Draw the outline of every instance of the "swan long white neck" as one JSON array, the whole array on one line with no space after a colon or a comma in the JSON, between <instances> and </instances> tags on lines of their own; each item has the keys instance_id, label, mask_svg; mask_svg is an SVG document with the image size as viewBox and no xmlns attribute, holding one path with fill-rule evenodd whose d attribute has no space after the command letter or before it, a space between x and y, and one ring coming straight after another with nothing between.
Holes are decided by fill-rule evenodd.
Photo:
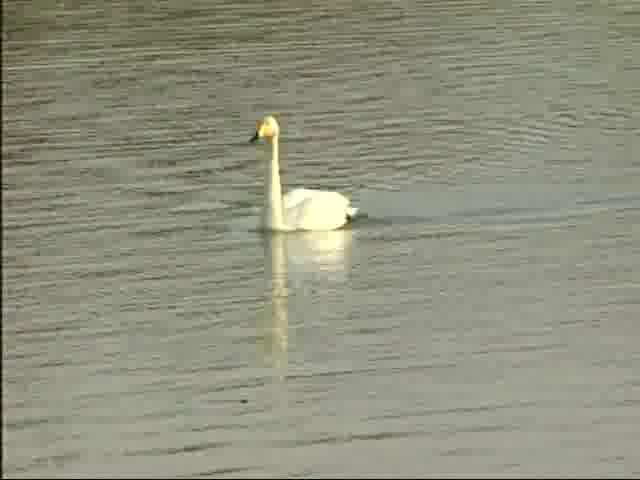
<instances>
[{"instance_id":1,"label":"swan long white neck","mask_svg":"<svg viewBox=\"0 0 640 480\"><path fill-rule=\"evenodd\" d=\"M272 161L266 165L265 192L265 202L263 212L263 228L270 230L286 230L283 215L283 204L279 169L278 140L278 135L271 138L272 148Z\"/></svg>"}]
</instances>

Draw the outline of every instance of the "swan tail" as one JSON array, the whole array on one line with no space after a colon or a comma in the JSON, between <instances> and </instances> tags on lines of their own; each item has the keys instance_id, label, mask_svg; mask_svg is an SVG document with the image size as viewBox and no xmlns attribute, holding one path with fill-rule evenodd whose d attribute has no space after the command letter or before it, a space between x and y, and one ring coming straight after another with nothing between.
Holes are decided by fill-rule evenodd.
<instances>
[{"instance_id":1,"label":"swan tail","mask_svg":"<svg viewBox=\"0 0 640 480\"><path fill-rule=\"evenodd\" d=\"M347 219L348 220L352 220L357 215L358 209L357 207L347 207L346 213Z\"/></svg>"}]
</instances>

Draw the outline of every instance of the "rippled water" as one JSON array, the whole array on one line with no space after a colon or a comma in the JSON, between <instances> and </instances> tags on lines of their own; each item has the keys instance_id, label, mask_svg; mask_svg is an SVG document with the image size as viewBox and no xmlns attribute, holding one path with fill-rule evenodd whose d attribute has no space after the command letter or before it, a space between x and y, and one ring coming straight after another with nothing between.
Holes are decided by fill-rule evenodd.
<instances>
[{"instance_id":1,"label":"rippled water","mask_svg":"<svg viewBox=\"0 0 640 480\"><path fill-rule=\"evenodd\" d=\"M109 3L3 2L3 140L2 144L3 300L3 471L5 476L242 476L639 475L640 399L640 274L640 10L635 2L469 2L117 2ZM304 186L340 190L368 215L342 231L271 236L256 232L267 146L247 145L257 119L268 112L277 115L283 130L281 150L285 188Z\"/></svg>"}]
</instances>

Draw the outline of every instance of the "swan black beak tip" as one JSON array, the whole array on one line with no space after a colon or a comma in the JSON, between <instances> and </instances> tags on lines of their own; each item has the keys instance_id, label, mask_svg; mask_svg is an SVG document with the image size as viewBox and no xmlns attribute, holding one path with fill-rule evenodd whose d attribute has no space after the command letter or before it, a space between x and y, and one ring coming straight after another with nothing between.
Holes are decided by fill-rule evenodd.
<instances>
[{"instance_id":1,"label":"swan black beak tip","mask_svg":"<svg viewBox=\"0 0 640 480\"><path fill-rule=\"evenodd\" d=\"M256 132L253 137L248 141L251 143L252 143L256 142L259 138L259 134L256 130Z\"/></svg>"}]
</instances>

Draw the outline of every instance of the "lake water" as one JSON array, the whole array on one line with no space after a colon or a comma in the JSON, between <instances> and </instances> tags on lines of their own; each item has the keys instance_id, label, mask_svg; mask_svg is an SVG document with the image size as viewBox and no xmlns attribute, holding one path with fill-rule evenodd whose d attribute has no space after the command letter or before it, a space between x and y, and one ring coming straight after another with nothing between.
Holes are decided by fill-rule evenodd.
<instances>
[{"instance_id":1,"label":"lake water","mask_svg":"<svg viewBox=\"0 0 640 480\"><path fill-rule=\"evenodd\" d=\"M3 2L2 224L3 228L2 376L3 474L9 477L279 477L640 475L640 77L640 8L638 2L484 1L397 2L208 1L48 2ZM263 164L270 154L266 144L248 144L258 118L274 113L281 124L282 176L286 189L300 186L338 190L367 214L342 231L267 236L255 230L263 200Z\"/></svg>"}]
</instances>

